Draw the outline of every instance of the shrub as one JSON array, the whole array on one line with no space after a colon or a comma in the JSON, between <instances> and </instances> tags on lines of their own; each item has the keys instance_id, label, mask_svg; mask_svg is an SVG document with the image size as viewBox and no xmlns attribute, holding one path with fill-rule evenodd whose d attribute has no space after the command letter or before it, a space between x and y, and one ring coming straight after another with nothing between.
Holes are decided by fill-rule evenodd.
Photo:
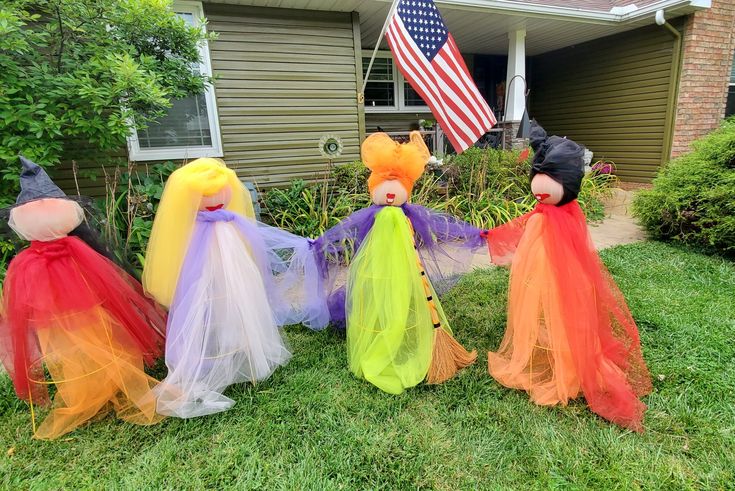
<instances>
[{"instance_id":1,"label":"shrub","mask_svg":"<svg viewBox=\"0 0 735 491\"><path fill-rule=\"evenodd\" d=\"M347 164L336 169L333 173L334 182L308 184L302 180L293 181L288 189L269 189L263 196L263 207L262 220L296 234L308 237L317 237L352 213L369 204L370 200L365 181L358 180L361 165Z\"/></svg>"},{"instance_id":2,"label":"shrub","mask_svg":"<svg viewBox=\"0 0 735 491\"><path fill-rule=\"evenodd\" d=\"M9 204L17 193L17 154L22 153L41 165L53 165L61 159L65 145L79 141L101 150L125 146L131 123L139 128L161 116L170 105L170 99L201 92L210 79L191 69L192 64L199 61L198 43L211 36L198 27L191 27L171 10L170 2L163 0L5 0L0 5L0 153L0 207Z\"/></svg>"},{"instance_id":3,"label":"shrub","mask_svg":"<svg viewBox=\"0 0 735 491\"><path fill-rule=\"evenodd\" d=\"M506 222L531 210L537 204L531 194L529 177L532 156L519 162L520 151L509 151L489 148L481 149L472 147L453 159L445 172L448 182L448 199L443 202L433 202L434 206L457 216L479 227L491 228ZM604 218L604 209L602 200L617 181L616 177L608 173L592 172L583 178L582 187L578 200L589 221L596 221Z\"/></svg>"},{"instance_id":4,"label":"shrub","mask_svg":"<svg viewBox=\"0 0 735 491\"><path fill-rule=\"evenodd\" d=\"M450 194L470 197L479 197L491 190L497 198L514 200L530 193L529 177L531 158L518 162L520 151L505 151L491 148L483 149L472 147L461 154L454 157L448 164L445 173L448 183Z\"/></svg>"},{"instance_id":5,"label":"shrub","mask_svg":"<svg viewBox=\"0 0 735 491\"><path fill-rule=\"evenodd\" d=\"M10 260L16 253L17 251L16 245L12 242L4 238L0 238L0 283L3 282L7 271L7 267ZM0 301L2 300L2 296L0 293Z\"/></svg>"},{"instance_id":6,"label":"shrub","mask_svg":"<svg viewBox=\"0 0 735 491\"><path fill-rule=\"evenodd\" d=\"M654 180L652 189L640 191L633 202L633 210L647 230L655 237L695 245L730 255L735 254L735 118L723 122L722 127L693 143L693 151L673 160L661 170Z\"/></svg>"},{"instance_id":7,"label":"shrub","mask_svg":"<svg viewBox=\"0 0 735 491\"><path fill-rule=\"evenodd\" d=\"M352 194L367 194L368 190L367 185L367 181L371 171L358 160L348 164L333 167L332 173L334 184L334 188L339 189Z\"/></svg>"},{"instance_id":8,"label":"shrub","mask_svg":"<svg viewBox=\"0 0 735 491\"><path fill-rule=\"evenodd\" d=\"M123 263L140 272L144 265L145 252L152 228L154 217L167 179L177 167L174 163L170 161L151 165L141 165L130 162L127 168L116 167L109 173L105 171L105 180L106 196L99 206L104 212L96 226L100 229L105 241Z\"/></svg>"},{"instance_id":9,"label":"shrub","mask_svg":"<svg viewBox=\"0 0 735 491\"><path fill-rule=\"evenodd\" d=\"M529 180L530 160L518 161L519 151L471 148L435 170L427 170L415 184L412 196L412 202L454 215L480 228L493 228L533 209L535 201L531 194ZM359 161L333 168L330 183L307 184L303 181L295 181L289 188L268 190L264 195L264 221L303 236L316 237L352 213L370 204L367 182L370 171ZM617 180L613 175L593 173L583 179L579 202L590 220L597 220L603 217L602 199Z\"/></svg>"}]
</instances>

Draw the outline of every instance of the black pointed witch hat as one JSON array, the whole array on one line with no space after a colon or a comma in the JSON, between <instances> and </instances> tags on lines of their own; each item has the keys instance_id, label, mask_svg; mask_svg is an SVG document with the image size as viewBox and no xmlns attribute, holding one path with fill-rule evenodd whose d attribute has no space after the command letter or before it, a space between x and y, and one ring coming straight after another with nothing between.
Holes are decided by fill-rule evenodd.
<instances>
[{"instance_id":1,"label":"black pointed witch hat","mask_svg":"<svg viewBox=\"0 0 735 491\"><path fill-rule=\"evenodd\" d=\"M102 239L98 231L87 224L87 218L96 216L96 210L92 199L85 196L68 196L57 186L43 168L26 157L19 155L22 168L19 180L21 189L14 205L0 209L0 238L13 239L18 239L7 223L12 209L37 200L46 199L65 199L75 201L81 206L85 213L85 221L69 234L78 237L97 252L124 268L131 276L136 276L136 272L127 261L120 261Z\"/></svg>"},{"instance_id":2,"label":"black pointed witch hat","mask_svg":"<svg viewBox=\"0 0 735 491\"><path fill-rule=\"evenodd\" d=\"M51 179L43 168L29 159L21 155L19 156L22 167L22 171L20 175L20 183L21 191L16 200L15 207L39 199L52 198L57 198L66 199L68 197Z\"/></svg>"},{"instance_id":3,"label":"black pointed witch hat","mask_svg":"<svg viewBox=\"0 0 735 491\"><path fill-rule=\"evenodd\" d=\"M21 191L17 197L15 203L5 208L0 208L0 222L7 221L11 210L22 205L36 200L53 198L58 199L67 199L79 202L84 207L92 204L91 198L80 196L68 196L57 186L43 168L26 157L19 155L22 168L19 179Z\"/></svg>"}]
</instances>

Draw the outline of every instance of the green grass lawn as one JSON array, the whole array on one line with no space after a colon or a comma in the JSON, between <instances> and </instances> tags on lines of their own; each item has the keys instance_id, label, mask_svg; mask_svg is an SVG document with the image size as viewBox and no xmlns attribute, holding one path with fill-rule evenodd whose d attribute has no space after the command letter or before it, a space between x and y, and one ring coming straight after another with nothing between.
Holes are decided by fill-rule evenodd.
<instances>
[{"instance_id":1,"label":"green grass lawn","mask_svg":"<svg viewBox=\"0 0 735 491\"><path fill-rule=\"evenodd\" d=\"M351 376L346 367L344 340L334 333L292 328L287 331L295 354L291 363L258 387L234 386L227 393L238 402L229 412L191 420L169 419L153 427L138 427L107 418L55 442L32 441L28 406L16 400L6 374L0 380L0 482L3 488L190 488L234 486L239 489L401 489L414 488L469 489L574 487L605 489L642 487L655 489L732 488L735 484L735 269L734 263L659 243L642 243L605 250L602 256L625 294L641 332L644 355L654 378L654 392L647 397L646 432L641 435L622 430L596 417L580 402L557 408L535 407L524 393L503 388L486 374L486 351L497 347L504 331L507 271L496 269L469 274L443 301L460 341L480 352L477 363L443 386L421 386L395 397Z\"/></svg>"}]
</instances>

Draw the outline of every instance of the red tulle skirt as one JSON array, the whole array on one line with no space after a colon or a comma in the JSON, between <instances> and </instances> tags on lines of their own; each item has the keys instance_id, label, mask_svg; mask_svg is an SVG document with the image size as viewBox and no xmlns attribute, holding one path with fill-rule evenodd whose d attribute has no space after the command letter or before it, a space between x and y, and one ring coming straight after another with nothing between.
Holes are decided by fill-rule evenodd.
<instances>
[{"instance_id":1,"label":"red tulle skirt","mask_svg":"<svg viewBox=\"0 0 735 491\"><path fill-rule=\"evenodd\" d=\"M57 389L52 410L35 433L38 438L56 438L113 407L122 419L142 424L152 423L160 419L155 413L155 399L151 390L156 381L145 374L144 364L151 363L162 354L166 313L143 295L141 286L131 277L75 236L48 242L32 242L30 247L17 255L10 264L4 285L4 318L0 326L0 356L13 381L18 396L36 405L49 404L48 384L55 384ZM44 365L50 374L50 380L45 380Z\"/></svg>"},{"instance_id":2,"label":"red tulle skirt","mask_svg":"<svg viewBox=\"0 0 735 491\"><path fill-rule=\"evenodd\" d=\"M646 406L638 399L652 390L650 376L642 356L637 327L618 288L597 254L588 232L584 215L576 200L560 207L540 204L530 213L489 232L488 240L491 256L496 264L511 265L507 329L498 351L489 353L488 364L490 374L505 386L526 390L538 405L564 404L582 394L595 413L619 425L640 432Z\"/></svg>"}]
</instances>

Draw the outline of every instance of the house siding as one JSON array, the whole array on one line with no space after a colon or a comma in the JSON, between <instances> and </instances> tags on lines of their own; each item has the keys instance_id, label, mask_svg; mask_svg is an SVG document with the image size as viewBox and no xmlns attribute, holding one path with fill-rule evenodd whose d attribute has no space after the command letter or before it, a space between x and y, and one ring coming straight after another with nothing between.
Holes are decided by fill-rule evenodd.
<instances>
[{"instance_id":1,"label":"house siding","mask_svg":"<svg viewBox=\"0 0 735 491\"><path fill-rule=\"evenodd\" d=\"M219 36L209 45L225 162L236 171L241 179L254 182L261 188L286 185L293 179L313 179L321 176L326 166L325 159L319 153L318 142L322 135L329 133L340 137L344 145L343 154L334 163L345 163L359 159L359 145L364 131L364 115L357 103L357 91L362 77L359 25L356 13L338 13L252 7L204 3L204 10L209 22L207 28ZM76 143L65 146L63 162L51 172L64 191L98 197L105 196L105 168L112 176L115 166L127 166L127 149L123 147L109 152L94 151L89 144ZM77 168L76 180L73 171L73 160ZM139 162L138 166L150 164L155 162Z\"/></svg>"},{"instance_id":2,"label":"house siding","mask_svg":"<svg viewBox=\"0 0 735 491\"><path fill-rule=\"evenodd\" d=\"M107 151L100 151L87 141L67 141L64 146L63 159L61 163L48 171L50 175L58 186L68 194L73 195L80 194L84 196L103 197L106 193L106 172L110 177L114 176L116 167L127 167L127 149L123 147ZM115 184L111 181L110 186Z\"/></svg>"},{"instance_id":3,"label":"house siding","mask_svg":"<svg viewBox=\"0 0 735 491\"><path fill-rule=\"evenodd\" d=\"M216 82L215 88L225 160L243 179L253 181L260 187L284 185L294 179L312 179L325 170L325 159L319 154L318 141L322 135L328 133L338 135L344 144L343 153L336 163L350 162L358 158L362 123L357 99L360 49L356 14L291 10L214 4L204 3L209 30L218 33L218 38L210 43L211 63Z\"/></svg>"},{"instance_id":4,"label":"house siding","mask_svg":"<svg viewBox=\"0 0 735 491\"><path fill-rule=\"evenodd\" d=\"M673 36L662 27L650 26L622 34L607 37L532 58L533 76L531 87L530 114L551 133L568 136L594 151L594 160L604 159L615 162L618 176L627 181L647 182L654 177L667 152L665 140L671 113L669 109L674 102L670 92L675 45Z\"/></svg>"}]
</instances>

